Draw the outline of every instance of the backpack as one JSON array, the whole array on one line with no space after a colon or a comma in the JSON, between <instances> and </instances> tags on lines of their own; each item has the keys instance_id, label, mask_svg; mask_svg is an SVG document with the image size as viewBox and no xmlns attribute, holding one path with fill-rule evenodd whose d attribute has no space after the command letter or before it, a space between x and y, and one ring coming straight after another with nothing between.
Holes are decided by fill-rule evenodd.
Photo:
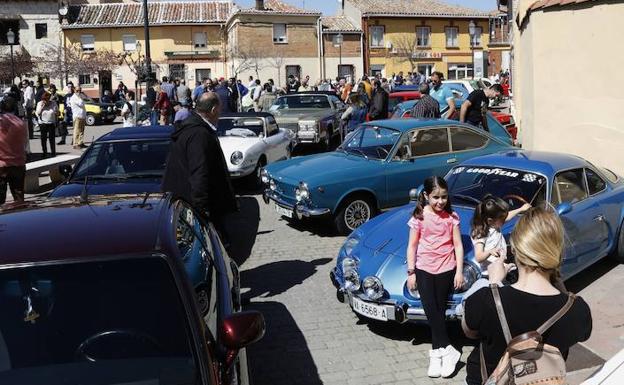
<instances>
[{"instance_id":1,"label":"backpack","mask_svg":"<svg viewBox=\"0 0 624 385\"><path fill-rule=\"evenodd\" d=\"M484 385L561 385L566 383L566 368L565 361L558 348L544 343L542 335L571 308L575 299L575 295L569 292L567 301L563 307L536 330L524 333L512 339L502 304L499 291L497 285L490 285L496 307L497 312L507 344L507 348L492 374L488 378L482 343L480 350L481 372Z\"/></svg>"}]
</instances>

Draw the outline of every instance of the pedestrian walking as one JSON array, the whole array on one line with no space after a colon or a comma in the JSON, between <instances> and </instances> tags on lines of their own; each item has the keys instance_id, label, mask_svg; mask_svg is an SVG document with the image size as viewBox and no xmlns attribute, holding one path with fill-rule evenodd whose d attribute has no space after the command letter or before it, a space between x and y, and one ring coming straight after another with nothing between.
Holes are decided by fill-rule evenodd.
<instances>
[{"instance_id":1,"label":"pedestrian walking","mask_svg":"<svg viewBox=\"0 0 624 385\"><path fill-rule=\"evenodd\" d=\"M14 201L19 202L24 201L24 189L25 173L26 153L25 149L28 142L28 135L27 124L19 117L14 112L17 102L13 97L5 97L0 103L0 206L6 202L6 196L7 188L9 188Z\"/></svg>"},{"instance_id":2,"label":"pedestrian walking","mask_svg":"<svg viewBox=\"0 0 624 385\"><path fill-rule=\"evenodd\" d=\"M158 112L160 118L163 125L168 125L171 120L173 111L172 107L171 102L167 93L159 86L155 86L154 89L157 94L153 109Z\"/></svg>"},{"instance_id":3,"label":"pedestrian walking","mask_svg":"<svg viewBox=\"0 0 624 385\"><path fill-rule=\"evenodd\" d=\"M407 285L409 290L418 290L421 300L432 333L432 348L429 352L430 360L427 375L432 378L452 376L461 355L451 344L446 330L446 316L447 300L454 290L463 287L463 262L464 254L459 226L460 221L458 215L452 210L448 187L444 178L434 176L426 179L413 214L408 223L410 229L407 253Z\"/></svg>"},{"instance_id":4,"label":"pedestrian walking","mask_svg":"<svg viewBox=\"0 0 624 385\"><path fill-rule=\"evenodd\" d=\"M374 82L375 88L372 102L369 114L370 120L388 119L388 114L389 94L383 89L381 85L381 81L375 80Z\"/></svg>"},{"instance_id":5,"label":"pedestrian walking","mask_svg":"<svg viewBox=\"0 0 624 385\"><path fill-rule=\"evenodd\" d=\"M76 149L86 148L87 147L84 143L84 132L86 120L86 112L84 100L82 96L82 89L79 85L70 99L70 107L72 111L73 127L73 148Z\"/></svg>"},{"instance_id":6,"label":"pedestrian walking","mask_svg":"<svg viewBox=\"0 0 624 385\"><path fill-rule=\"evenodd\" d=\"M416 118L440 118L440 106L437 100L433 98L429 95L430 89L428 83L422 83L419 87L419 91L421 95L420 99L416 103L413 108L411 113L411 117Z\"/></svg>"},{"instance_id":7,"label":"pedestrian walking","mask_svg":"<svg viewBox=\"0 0 624 385\"><path fill-rule=\"evenodd\" d=\"M28 80L23 80L22 85L22 100L25 117L27 123L28 129L29 139L34 139L34 128L32 120L32 114L34 107L34 89L30 84Z\"/></svg>"},{"instance_id":8,"label":"pedestrian walking","mask_svg":"<svg viewBox=\"0 0 624 385\"><path fill-rule=\"evenodd\" d=\"M172 102L176 101L175 86L174 84L170 82L168 77L164 76L163 78L162 76L162 82L160 86L162 91L166 93L168 100Z\"/></svg>"},{"instance_id":9,"label":"pedestrian walking","mask_svg":"<svg viewBox=\"0 0 624 385\"><path fill-rule=\"evenodd\" d=\"M154 81L149 81L146 91L145 108L146 106L147 111L150 111L150 126L159 126L159 120L160 112L154 108L158 94L156 90L158 86Z\"/></svg>"},{"instance_id":10,"label":"pedestrian walking","mask_svg":"<svg viewBox=\"0 0 624 385\"><path fill-rule=\"evenodd\" d=\"M341 125L343 128L344 132L348 133L354 130L361 123L365 122L368 109L365 103L360 99L359 95L354 93L350 95L348 100L349 106L341 116Z\"/></svg>"},{"instance_id":11,"label":"pedestrian walking","mask_svg":"<svg viewBox=\"0 0 624 385\"><path fill-rule=\"evenodd\" d=\"M437 100L441 109L448 105L448 111L446 115L447 119L453 119L457 120L458 118L456 111L454 96L451 89L443 84L444 75L440 72L437 71L432 73L431 78L430 96Z\"/></svg>"},{"instance_id":12,"label":"pedestrian walking","mask_svg":"<svg viewBox=\"0 0 624 385\"><path fill-rule=\"evenodd\" d=\"M484 382L481 373L482 363L487 376L491 375L507 348L509 339L535 331L556 313L564 307L569 297L562 286L554 284L559 278L564 246L564 230L560 219L554 212L537 207L529 210L518 220L510 239L518 271L518 280L514 285L501 287L497 290L505 320L501 322L495 302L493 290L489 288L482 288L467 299L464 305L464 317L462 317L462 327L467 337L478 339L481 343L475 347L467 359L466 374L466 384L471 385L480 385ZM542 342L558 349L566 360L570 347L589 338L592 330L592 318L590 308L581 297L575 296L571 307L552 326L542 333ZM499 284L505 273L502 261L490 265L490 281ZM536 367L535 372L539 373L540 368Z\"/></svg>"},{"instance_id":13,"label":"pedestrian walking","mask_svg":"<svg viewBox=\"0 0 624 385\"><path fill-rule=\"evenodd\" d=\"M41 99L37 104L35 114L38 120L43 157L47 158L48 154L47 147L47 143L49 139L51 156L56 157L56 149L55 136L58 113L58 106L55 101L50 100L51 96L50 92L44 92Z\"/></svg>"},{"instance_id":14,"label":"pedestrian walking","mask_svg":"<svg viewBox=\"0 0 624 385\"><path fill-rule=\"evenodd\" d=\"M181 103L184 102L188 105L190 104L191 96L191 92L189 87L185 84L185 80L180 80L178 85L176 89L176 93L177 101Z\"/></svg>"},{"instance_id":15,"label":"pedestrian walking","mask_svg":"<svg viewBox=\"0 0 624 385\"><path fill-rule=\"evenodd\" d=\"M262 93L262 89L260 80L256 79L255 83L255 87L251 90L249 91L252 93L252 97L253 107L256 112L260 111L259 100Z\"/></svg>"},{"instance_id":16,"label":"pedestrian walking","mask_svg":"<svg viewBox=\"0 0 624 385\"><path fill-rule=\"evenodd\" d=\"M264 90L262 94L259 99L259 110L265 112L269 112L273 104L277 97L273 90L273 88L270 83L264 83Z\"/></svg>"},{"instance_id":17,"label":"pedestrian walking","mask_svg":"<svg viewBox=\"0 0 624 385\"><path fill-rule=\"evenodd\" d=\"M212 221L221 236L225 244L228 238L225 229L225 219L228 214L238 210L238 205L230 180L229 172L217 134L217 126L220 113L219 98L215 93L209 92L201 95L197 101L195 111L191 113L189 117L180 123L172 135L172 144L169 157L163 179L162 189L188 202Z\"/></svg>"},{"instance_id":18,"label":"pedestrian walking","mask_svg":"<svg viewBox=\"0 0 624 385\"><path fill-rule=\"evenodd\" d=\"M137 125L135 111L136 107L135 94L133 91L128 91L126 101L125 101L121 111L121 115L123 120L123 127L133 127Z\"/></svg>"},{"instance_id":19,"label":"pedestrian walking","mask_svg":"<svg viewBox=\"0 0 624 385\"><path fill-rule=\"evenodd\" d=\"M233 100L230 89L228 87L224 79L221 79L218 84L214 91L218 96L220 100L219 104L221 109L220 114L226 114L234 112L236 108L233 104Z\"/></svg>"},{"instance_id":20,"label":"pedestrian walking","mask_svg":"<svg viewBox=\"0 0 624 385\"><path fill-rule=\"evenodd\" d=\"M462 103L460 111L460 122L467 122L475 126L480 127L487 131L489 131L487 124L487 110L490 100L499 97L503 91L501 84L495 84L488 88L476 90L470 93L467 99Z\"/></svg>"}]
</instances>

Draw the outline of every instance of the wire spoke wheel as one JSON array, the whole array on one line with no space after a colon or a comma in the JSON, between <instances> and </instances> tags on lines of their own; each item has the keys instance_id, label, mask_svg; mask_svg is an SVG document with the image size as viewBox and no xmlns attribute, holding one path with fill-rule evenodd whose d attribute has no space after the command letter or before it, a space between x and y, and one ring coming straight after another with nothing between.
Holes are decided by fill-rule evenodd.
<instances>
[{"instance_id":1,"label":"wire spoke wheel","mask_svg":"<svg viewBox=\"0 0 624 385\"><path fill-rule=\"evenodd\" d=\"M362 200L355 200L348 205L345 210L344 215L344 219L347 226L351 231L355 229L369 220L371 216L371 209L368 203Z\"/></svg>"}]
</instances>

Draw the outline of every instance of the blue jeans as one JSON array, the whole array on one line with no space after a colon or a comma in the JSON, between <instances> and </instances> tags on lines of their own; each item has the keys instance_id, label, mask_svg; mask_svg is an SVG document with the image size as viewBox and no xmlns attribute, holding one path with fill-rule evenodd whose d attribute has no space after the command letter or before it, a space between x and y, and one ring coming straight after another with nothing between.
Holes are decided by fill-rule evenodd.
<instances>
[{"instance_id":1,"label":"blue jeans","mask_svg":"<svg viewBox=\"0 0 624 385\"><path fill-rule=\"evenodd\" d=\"M153 109L150 113L150 124L153 126L158 126L159 124L159 119L160 115L159 111L154 111Z\"/></svg>"}]
</instances>

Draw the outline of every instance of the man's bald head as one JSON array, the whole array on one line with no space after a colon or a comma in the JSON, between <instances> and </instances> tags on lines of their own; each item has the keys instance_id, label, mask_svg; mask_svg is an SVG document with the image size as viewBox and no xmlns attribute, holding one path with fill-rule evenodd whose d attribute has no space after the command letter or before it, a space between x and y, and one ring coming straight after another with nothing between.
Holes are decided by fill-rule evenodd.
<instances>
[{"instance_id":1,"label":"man's bald head","mask_svg":"<svg viewBox=\"0 0 624 385\"><path fill-rule=\"evenodd\" d=\"M196 102L196 111L207 119L216 124L217 120L218 121L220 109L220 102L219 98L217 94L213 92L205 92L200 96Z\"/></svg>"}]
</instances>

